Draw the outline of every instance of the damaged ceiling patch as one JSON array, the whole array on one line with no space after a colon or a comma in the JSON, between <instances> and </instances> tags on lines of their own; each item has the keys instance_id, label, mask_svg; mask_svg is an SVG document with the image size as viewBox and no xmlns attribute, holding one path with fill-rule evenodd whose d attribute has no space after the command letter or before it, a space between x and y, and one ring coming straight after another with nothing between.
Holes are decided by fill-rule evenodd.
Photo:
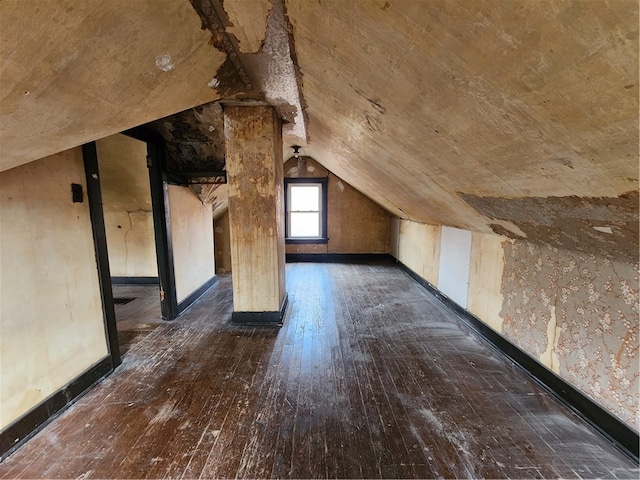
<instances>
[{"instance_id":1,"label":"damaged ceiling patch","mask_svg":"<svg viewBox=\"0 0 640 480\"><path fill-rule=\"evenodd\" d=\"M211 31L210 43L221 52L225 53L227 57L226 61L221 65L208 86L218 90L222 98L231 99L239 94L252 96L255 92L253 85L231 39L225 29L225 22L220 18L220 14L224 14L220 3L214 0L190 0L193 7L198 14L202 22L202 28ZM217 79L218 85L213 81Z\"/></svg>"},{"instance_id":2,"label":"damaged ceiling patch","mask_svg":"<svg viewBox=\"0 0 640 480\"><path fill-rule=\"evenodd\" d=\"M593 229L600 232L608 234L613 234L613 230L612 229L610 226L594 226Z\"/></svg>"},{"instance_id":3,"label":"damaged ceiling patch","mask_svg":"<svg viewBox=\"0 0 640 480\"><path fill-rule=\"evenodd\" d=\"M167 72L173 69L174 68L174 64L172 62L171 56L168 54L163 54L165 55L160 55L156 56L155 61L157 68L165 72Z\"/></svg>"},{"instance_id":4,"label":"damaged ceiling patch","mask_svg":"<svg viewBox=\"0 0 640 480\"><path fill-rule=\"evenodd\" d=\"M241 54L242 61L267 102L275 107L279 115L284 120L283 131L283 143L285 147L296 144L307 146L307 130L304 110L306 106L302 94L301 76L295 62L296 57L292 26L287 15L284 0L270 0L271 7L266 18L267 25L264 41L259 51L252 54Z\"/></svg>"},{"instance_id":5,"label":"damaged ceiling patch","mask_svg":"<svg viewBox=\"0 0 640 480\"><path fill-rule=\"evenodd\" d=\"M157 121L152 124L153 128L161 133L166 142L167 154L167 170L174 173L187 172L219 172L225 170L225 150L222 106L217 102L213 102L181 112Z\"/></svg>"},{"instance_id":6,"label":"damaged ceiling patch","mask_svg":"<svg viewBox=\"0 0 640 480\"><path fill-rule=\"evenodd\" d=\"M482 197L466 194L461 195L473 208L490 219L510 222L518 227L531 242L583 253L599 255L603 257L626 262L637 263L639 246L639 216L638 209L639 195L637 191L631 191L616 197L533 197L511 198ZM495 232L517 240L517 235L502 226L494 223L490 225Z\"/></svg>"},{"instance_id":7,"label":"damaged ceiling patch","mask_svg":"<svg viewBox=\"0 0 640 480\"><path fill-rule=\"evenodd\" d=\"M226 27L226 31L230 34L235 36L237 40L240 53L255 53L260 50L266 37L267 25L267 17L272 6L269 0L225 0L222 6L227 15L231 25Z\"/></svg>"}]
</instances>

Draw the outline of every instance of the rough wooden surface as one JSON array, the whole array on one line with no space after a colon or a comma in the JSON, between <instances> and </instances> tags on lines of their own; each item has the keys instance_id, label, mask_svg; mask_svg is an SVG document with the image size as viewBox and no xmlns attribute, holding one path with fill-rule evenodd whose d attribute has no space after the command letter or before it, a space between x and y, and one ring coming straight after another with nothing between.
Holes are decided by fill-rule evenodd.
<instances>
[{"instance_id":1,"label":"rough wooden surface","mask_svg":"<svg viewBox=\"0 0 640 480\"><path fill-rule=\"evenodd\" d=\"M160 324L130 347L116 372L0 465L1 478L319 478L559 478L638 478L638 469L603 438L465 328L445 308L392 264L289 264L287 287L291 304L282 330L232 326L229 321L232 306L230 278L222 275L218 284L176 322Z\"/></svg>"},{"instance_id":2,"label":"rough wooden surface","mask_svg":"<svg viewBox=\"0 0 640 480\"><path fill-rule=\"evenodd\" d=\"M279 310L285 295L284 187L282 153L281 124L272 107L263 106L249 107L232 106L225 109L225 130L231 257L233 274L234 308L236 312L273 312Z\"/></svg>"}]
</instances>

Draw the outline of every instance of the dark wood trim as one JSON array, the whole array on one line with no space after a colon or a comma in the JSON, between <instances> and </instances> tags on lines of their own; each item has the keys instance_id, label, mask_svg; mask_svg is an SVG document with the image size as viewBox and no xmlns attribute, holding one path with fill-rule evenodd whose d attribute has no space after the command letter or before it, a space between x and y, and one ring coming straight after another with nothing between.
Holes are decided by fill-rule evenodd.
<instances>
[{"instance_id":1,"label":"dark wood trim","mask_svg":"<svg viewBox=\"0 0 640 480\"><path fill-rule=\"evenodd\" d=\"M286 184L291 183L302 183L300 184L309 183L328 183L328 177L285 177L284 179Z\"/></svg>"},{"instance_id":2,"label":"dark wood trim","mask_svg":"<svg viewBox=\"0 0 640 480\"><path fill-rule=\"evenodd\" d=\"M282 326L284 317L286 313L286 309L288 305L288 296L286 293L279 311L247 312L232 312L232 323L246 325L269 326L276 326L278 327Z\"/></svg>"},{"instance_id":3,"label":"dark wood trim","mask_svg":"<svg viewBox=\"0 0 640 480\"><path fill-rule=\"evenodd\" d=\"M389 253L330 253L326 254L322 253L288 253L286 256L286 263L301 262L328 263L357 263L388 260L396 261Z\"/></svg>"},{"instance_id":4,"label":"dark wood trim","mask_svg":"<svg viewBox=\"0 0 640 480\"><path fill-rule=\"evenodd\" d=\"M159 285L159 278L150 276L138 276L134 277L128 276L112 276L111 279L112 285Z\"/></svg>"},{"instance_id":5,"label":"dark wood trim","mask_svg":"<svg viewBox=\"0 0 640 480\"><path fill-rule=\"evenodd\" d=\"M285 243L298 243L303 244L324 243L328 243L328 213L327 209L328 205L328 177L312 177L292 178L286 177L284 180L284 186L285 222L285 235L288 235L289 231L288 198L288 184L295 183L317 183L321 184L322 192L322 217L321 221L322 232L321 230L322 237L317 239L297 239L286 237Z\"/></svg>"},{"instance_id":6,"label":"dark wood trim","mask_svg":"<svg viewBox=\"0 0 640 480\"><path fill-rule=\"evenodd\" d=\"M82 146L84 164L87 187L87 192L94 243L99 282L101 293L104 322L112 368L118 366L121 362L117 331L109 263L107 247L107 243L101 194L101 189L96 146L95 141Z\"/></svg>"},{"instance_id":7,"label":"dark wood trim","mask_svg":"<svg viewBox=\"0 0 640 480\"><path fill-rule=\"evenodd\" d=\"M175 280L174 260L172 240L168 185L166 179L166 175L163 171L164 155L164 144L147 142L152 203L152 209L156 242L156 254L158 262L161 293L161 302L162 318L166 320L174 320L178 315L178 307Z\"/></svg>"},{"instance_id":8,"label":"dark wood trim","mask_svg":"<svg viewBox=\"0 0 640 480\"><path fill-rule=\"evenodd\" d=\"M185 177L191 178L196 177L224 177L226 182L227 176L227 171L182 171L176 170L178 171L172 171L168 173L170 173Z\"/></svg>"},{"instance_id":9,"label":"dark wood trim","mask_svg":"<svg viewBox=\"0 0 640 480\"><path fill-rule=\"evenodd\" d=\"M329 240L328 238L285 238L285 243L288 244L327 244Z\"/></svg>"},{"instance_id":10,"label":"dark wood trim","mask_svg":"<svg viewBox=\"0 0 640 480\"><path fill-rule=\"evenodd\" d=\"M189 183L187 178L174 173L165 173L165 177L167 184L177 186L188 187Z\"/></svg>"},{"instance_id":11,"label":"dark wood trim","mask_svg":"<svg viewBox=\"0 0 640 480\"><path fill-rule=\"evenodd\" d=\"M161 293L161 315L164 320L174 320L179 314L176 292L174 262L166 171L165 164L165 146L163 137L159 133L144 127L136 127L123 132L123 134L147 143L147 162L149 174L157 262L158 262L158 276Z\"/></svg>"},{"instance_id":12,"label":"dark wood trim","mask_svg":"<svg viewBox=\"0 0 640 480\"><path fill-rule=\"evenodd\" d=\"M147 143L151 143L164 144L164 137L158 132L149 128L143 126L139 126L126 130L121 133L125 135Z\"/></svg>"},{"instance_id":13,"label":"dark wood trim","mask_svg":"<svg viewBox=\"0 0 640 480\"><path fill-rule=\"evenodd\" d=\"M215 276L208 280L201 286L193 292L187 297L178 304L178 314L181 314L191 306L201 297L215 285L218 281L217 277Z\"/></svg>"},{"instance_id":14,"label":"dark wood trim","mask_svg":"<svg viewBox=\"0 0 640 480\"><path fill-rule=\"evenodd\" d=\"M456 314L474 331L487 340L490 345L510 359L534 380L546 389L554 396L584 419L623 452L638 463L639 459L639 434L630 427L550 370L545 367L532 357L488 326L477 317L459 305L400 261L395 259L398 266L405 272Z\"/></svg>"},{"instance_id":15,"label":"dark wood trim","mask_svg":"<svg viewBox=\"0 0 640 480\"><path fill-rule=\"evenodd\" d=\"M18 419L6 427L0 434L0 463L8 456L43 428L61 412L77 400L113 371L111 356L107 356L76 378Z\"/></svg>"}]
</instances>

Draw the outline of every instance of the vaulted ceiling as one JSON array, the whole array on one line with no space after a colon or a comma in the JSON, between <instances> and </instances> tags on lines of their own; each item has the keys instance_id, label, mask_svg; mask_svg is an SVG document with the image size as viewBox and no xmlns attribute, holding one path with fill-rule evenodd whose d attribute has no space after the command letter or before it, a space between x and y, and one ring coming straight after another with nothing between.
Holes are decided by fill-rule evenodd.
<instances>
[{"instance_id":1,"label":"vaulted ceiling","mask_svg":"<svg viewBox=\"0 0 640 480\"><path fill-rule=\"evenodd\" d=\"M285 121L285 154L291 144L302 144L304 151L398 217L530 239L585 251L614 249L638 257L638 3L634 0L554 1L392 0L124 0L63 0L36 2L4 0L0 4L0 169L4 170L83 143L150 122L194 151L220 159L208 144L206 112L217 112L210 102L273 104ZM188 131L176 131L175 124L191 127L199 145L192 143ZM612 235L592 229L610 226ZM187 118L205 122L199 127Z\"/></svg>"}]
</instances>

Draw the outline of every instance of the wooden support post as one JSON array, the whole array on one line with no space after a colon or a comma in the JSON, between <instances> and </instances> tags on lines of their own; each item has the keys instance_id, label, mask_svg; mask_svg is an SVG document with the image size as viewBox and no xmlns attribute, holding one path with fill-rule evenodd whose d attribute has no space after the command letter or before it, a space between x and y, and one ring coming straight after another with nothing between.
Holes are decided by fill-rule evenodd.
<instances>
[{"instance_id":1,"label":"wooden support post","mask_svg":"<svg viewBox=\"0 0 640 480\"><path fill-rule=\"evenodd\" d=\"M240 323L281 324L287 301L285 282L284 201L281 123L274 109L266 106L234 106L225 108L226 163L229 197L229 211L234 309L232 321Z\"/></svg>"}]
</instances>

